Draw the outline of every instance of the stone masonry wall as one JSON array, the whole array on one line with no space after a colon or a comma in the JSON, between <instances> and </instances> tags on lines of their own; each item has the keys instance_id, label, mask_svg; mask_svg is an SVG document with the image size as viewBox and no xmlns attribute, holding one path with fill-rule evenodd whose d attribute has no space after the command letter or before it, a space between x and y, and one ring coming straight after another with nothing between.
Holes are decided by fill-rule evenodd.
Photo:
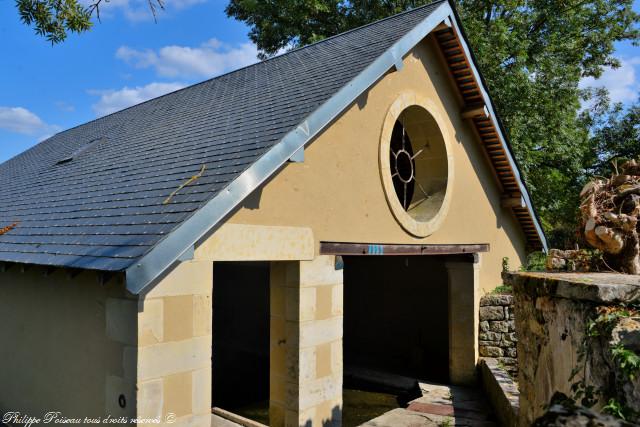
<instances>
[{"instance_id":1,"label":"stone masonry wall","mask_svg":"<svg viewBox=\"0 0 640 427\"><path fill-rule=\"evenodd\" d=\"M517 341L515 329L513 303L513 296L505 294L492 294L483 296L480 300L480 308L479 316L480 320L479 341L479 353L481 357L489 357L496 358L499 362L512 377L516 377L518 369L517 360Z\"/></svg>"},{"instance_id":2,"label":"stone masonry wall","mask_svg":"<svg viewBox=\"0 0 640 427\"><path fill-rule=\"evenodd\" d=\"M335 268L335 257L323 255L308 261L271 262L271 308L270 337L271 345L270 368L270 392L269 425L273 427L288 427L311 426L336 427L341 425L342 405L342 381L343 375L342 358L343 314L343 270Z\"/></svg>"},{"instance_id":3,"label":"stone masonry wall","mask_svg":"<svg viewBox=\"0 0 640 427\"><path fill-rule=\"evenodd\" d=\"M600 313L613 313L616 307L630 313L626 308L640 303L640 283L637 276L606 273L543 273L522 272L504 274L505 283L513 287L516 328L518 332L519 385L520 397L519 426L529 426L544 413L544 408L557 391L584 404L583 395L576 395L572 385L581 381L595 392L596 403L593 409L601 411L611 396L628 406L630 410L640 413L640 378L622 374L619 362L612 357L612 349L619 345L640 355L640 317L611 317L611 330L588 334Z\"/></svg>"},{"instance_id":4,"label":"stone masonry wall","mask_svg":"<svg viewBox=\"0 0 640 427\"><path fill-rule=\"evenodd\" d=\"M212 303L213 263L204 261L184 261L139 299L137 348L133 348L128 362L137 367L137 415L139 419L160 420L163 425L197 427L209 427L211 423L211 395Z\"/></svg>"}]
</instances>

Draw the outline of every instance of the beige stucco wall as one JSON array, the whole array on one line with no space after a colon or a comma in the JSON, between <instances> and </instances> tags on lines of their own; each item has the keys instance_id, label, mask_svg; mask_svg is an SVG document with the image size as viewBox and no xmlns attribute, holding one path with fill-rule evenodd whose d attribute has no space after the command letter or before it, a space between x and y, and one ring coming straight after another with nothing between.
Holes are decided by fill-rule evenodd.
<instances>
[{"instance_id":1,"label":"beige stucco wall","mask_svg":"<svg viewBox=\"0 0 640 427\"><path fill-rule=\"evenodd\" d=\"M131 353L136 337L136 317L137 303L127 296L122 278L118 276L101 285L95 272L84 272L71 278L66 271L60 269L45 277L45 268L32 267L23 272L20 266L15 265L0 274L0 358L2 364L0 371L0 413L15 411L41 418L48 411L59 411L64 418L135 416L135 363L127 365L125 353ZM125 409L121 408L118 403L121 393L126 401Z\"/></svg>"},{"instance_id":2,"label":"beige stucco wall","mask_svg":"<svg viewBox=\"0 0 640 427\"><path fill-rule=\"evenodd\" d=\"M317 251L319 241L431 244L438 243L490 243L491 251L484 255L480 272L481 289L486 292L499 285L502 257L510 257L510 268L518 268L525 258L525 238L511 212L500 205L500 189L490 164L471 125L460 117L461 102L433 41L429 40L419 45L404 60L405 65L401 71L388 73L306 148L304 163L290 163L259 191L255 194L229 219L228 223L308 227L312 229ZM428 100L432 107L431 113L442 118L453 158L454 178L448 191L452 192L448 212L439 229L426 238L414 238L399 225L388 206L379 170L379 146L383 123L390 107L400 95L408 92Z\"/></svg>"}]
</instances>

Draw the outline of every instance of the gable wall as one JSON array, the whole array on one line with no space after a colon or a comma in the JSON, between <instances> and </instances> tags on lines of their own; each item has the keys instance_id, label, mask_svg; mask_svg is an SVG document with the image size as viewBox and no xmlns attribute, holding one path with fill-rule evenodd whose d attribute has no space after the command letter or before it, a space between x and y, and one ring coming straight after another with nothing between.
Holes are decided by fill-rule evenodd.
<instances>
[{"instance_id":1,"label":"gable wall","mask_svg":"<svg viewBox=\"0 0 640 427\"><path fill-rule=\"evenodd\" d=\"M511 269L519 267L525 256L525 238L510 210L500 207L500 191L491 166L472 127L460 117L460 101L433 40L427 38L404 59L404 68L399 72L390 72L366 93L314 141L306 148L304 163L290 163L259 192L247 200L242 208L229 219L227 223L300 226L312 228L317 245L321 241L428 244L441 243L491 243L491 252L482 255L481 282L483 290L488 291L501 283L500 273L502 257L509 256ZM379 171L379 144L382 126L390 106L400 94L412 91L431 102L435 111L444 120L454 161L454 175L450 208L440 228L427 238L416 238L404 231L392 214L387 203Z\"/></svg>"}]
</instances>

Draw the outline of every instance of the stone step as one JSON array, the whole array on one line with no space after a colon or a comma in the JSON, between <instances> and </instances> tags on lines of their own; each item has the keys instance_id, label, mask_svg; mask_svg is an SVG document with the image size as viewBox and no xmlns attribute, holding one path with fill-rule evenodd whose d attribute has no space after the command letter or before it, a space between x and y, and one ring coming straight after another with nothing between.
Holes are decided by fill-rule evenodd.
<instances>
[{"instance_id":1,"label":"stone step","mask_svg":"<svg viewBox=\"0 0 640 427\"><path fill-rule=\"evenodd\" d=\"M424 403L416 402L410 404L406 409L410 411L438 415L454 417L459 417L477 420L489 420L490 417L485 406L483 409L476 408L476 410L470 409L465 409L461 408L457 405L448 404Z\"/></svg>"},{"instance_id":2,"label":"stone step","mask_svg":"<svg viewBox=\"0 0 640 427\"><path fill-rule=\"evenodd\" d=\"M458 399L453 400L443 397L424 396L409 402L409 406L415 404L419 405L424 404L431 404L446 405L465 410L485 413L489 411L490 405L487 400L481 397L477 400L473 399L461 401L457 400Z\"/></svg>"},{"instance_id":3,"label":"stone step","mask_svg":"<svg viewBox=\"0 0 640 427\"><path fill-rule=\"evenodd\" d=\"M442 426L479 427L499 427L495 422L457 417L447 416L410 411L405 409L395 409L380 416L361 425L361 427L438 427Z\"/></svg>"},{"instance_id":4,"label":"stone step","mask_svg":"<svg viewBox=\"0 0 640 427\"><path fill-rule=\"evenodd\" d=\"M344 372L345 380L356 383L362 383L377 386L382 389L397 393L402 393L419 392L418 383L416 379L390 373L357 366L345 367Z\"/></svg>"}]
</instances>

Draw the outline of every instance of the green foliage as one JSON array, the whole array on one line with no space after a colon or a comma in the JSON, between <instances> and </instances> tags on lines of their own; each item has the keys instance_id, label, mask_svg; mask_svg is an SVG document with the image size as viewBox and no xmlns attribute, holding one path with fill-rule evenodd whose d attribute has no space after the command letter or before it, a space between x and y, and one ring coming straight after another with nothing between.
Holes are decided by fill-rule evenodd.
<instances>
[{"instance_id":1,"label":"green foliage","mask_svg":"<svg viewBox=\"0 0 640 427\"><path fill-rule=\"evenodd\" d=\"M546 257L547 257L545 253L540 251L535 251L537 252L532 252L528 254L526 264L521 267L521 270L526 271L545 271L546 267Z\"/></svg>"},{"instance_id":2,"label":"green foliage","mask_svg":"<svg viewBox=\"0 0 640 427\"><path fill-rule=\"evenodd\" d=\"M91 18L92 12L91 8L82 6L77 0L15 0L22 22L27 25L33 25L37 34L43 36L53 44L58 43L65 40L68 32L81 32L89 30L92 26Z\"/></svg>"},{"instance_id":3,"label":"green foliage","mask_svg":"<svg viewBox=\"0 0 640 427\"><path fill-rule=\"evenodd\" d=\"M614 56L614 43L626 40L639 41L639 15L632 10L633 0L576 0L558 1L536 0L521 1L507 0L454 0L470 43L509 136L516 157L553 246L572 248L576 240L578 196L587 172L597 170L608 157L637 150L638 114L637 108L627 116L620 110L609 110L602 91L579 90L578 84L583 77L599 77L606 66L618 66L619 62ZM263 56L269 56L285 48L301 46L341 32L432 1L426 0L230 0L226 10L228 15L244 22L250 27L249 37L257 44ZM581 101L593 97L599 99L598 108L580 113ZM622 136L629 142L617 147L617 140Z\"/></svg>"},{"instance_id":4,"label":"green foliage","mask_svg":"<svg viewBox=\"0 0 640 427\"><path fill-rule=\"evenodd\" d=\"M611 398L603 408L602 407L603 412L612 415L621 419L626 419L624 415L624 409L622 404L615 399Z\"/></svg>"},{"instance_id":5,"label":"green foliage","mask_svg":"<svg viewBox=\"0 0 640 427\"><path fill-rule=\"evenodd\" d=\"M621 369L623 376L634 380L640 370L640 356L633 351L625 348L619 344L611 349L613 359Z\"/></svg>"},{"instance_id":6,"label":"green foliage","mask_svg":"<svg viewBox=\"0 0 640 427\"><path fill-rule=\"evenodd\" d=\"M76 0L15 0L22 23L34 27L36 34L44 37L53 44L63 42L67 37L69 33L80 33L90 30L93 25L92 18L94 13L99 20L100 5L103 0L96 0L87 7ZM164 0L148 0L150 12L155 18L158 7L164 9Z\"/></svg>"},{"instance_id":7,"label":"green foliage","mask_svg":"<svg viewBox=\"0 0 640 427\"><path fill-rule=\"evenodd\" d=\"M587 176L608 176L615 171L616 163L620 164L624 161L640 157L640 100L625 110L621 104L610 104L608 94L601 90L594 93L594 102L589 112L584 114L585 120L591 129L590 144L594 149L588 163Z\"/></svg>"},{"instance_id":8,"label":"green foliage","mask_svg":"<svg viewBox=\"0 0 640 427\"><path fill-rule=\"evenodd\" d=\"M577 364L572 371L569 381L580 378L571 384L572 398L580 401L583 406L591 407L597 403L599 399L604 399L607 403L602 407L603 412L625 420L631 419L636 421L640 419L640 415L627 406L625 390L623 388L624 383L635 379L640 369L640 356L619 344L609 348L610 356L619 368L612 390L597 389L592 385L587 383L587 367L594 350L595 340L600 339L609 340L612 331L620 319L638 315L637 307L624 305L614 306L602 306L597 308L597 315L586 322L586 327L583 339L577 353Z\"/></svg>"},{"instance_id":9,"label":"green foliage","mask_svg":"<svg viewBox=\"0 0 640 427\"><path fill-rule=\"evenodd\" d=\"M503 257L502 260L502 272L508 272L510 271L509 262L509 258L507 257Z\"/></svg>"},{"instance_id":10,"label":"green foliage","mask_svg":"<svg viewBox=\"0 0 640 427\"><path fill-rule=\"evenodd\" d=\"M513 290L511 286L507 285L500 285L496 287L489 293L494 294L512 294Z\"/></svg>"},{"instance_id":11,"label":"green foliage","mask_svg":"<svg viewBox=\"0 0 640 427\"><path fill-rule=\"evenodd\" d=\"M635 311L633 308L629 308L623 305L610 308L608 307L603 307L599 309L597 317L588 321L586 324L586 335L591 338L601 336L609 336L620 318L624 318L631 317Z\"/></svg>"},{"instance_id":12,"label":"green foliage","mask_svg":"<svg viewBox=\"0 0 640 427\"><path fill-rule=\"evenodd\" d=\"M639 415L625 404L614 398L610 398L607 402L608 403L602 407L602 412L624 420L637 419Z\"/></svg>"}]
</instances>

